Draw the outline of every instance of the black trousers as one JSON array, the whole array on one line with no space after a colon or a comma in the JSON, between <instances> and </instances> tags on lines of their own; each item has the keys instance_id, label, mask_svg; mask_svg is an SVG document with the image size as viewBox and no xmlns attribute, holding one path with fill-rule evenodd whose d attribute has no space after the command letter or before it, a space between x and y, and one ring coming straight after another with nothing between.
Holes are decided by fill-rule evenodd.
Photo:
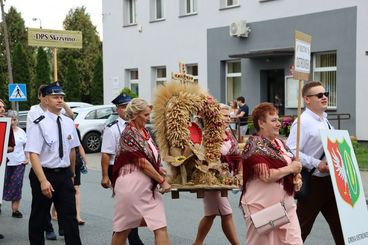
<instances>
[{"instance_id":1,"label":"black trousers","mask_svg":"<svg viewBox=\"0 0 368 245\"><path fill-rule=\"evenodd\" d=\"M128 240L130 245L143 245L143 243L140 238L138 232L138 228L133 228L129 234L128 236ZM108 170L108 174L110 181L112 181L112 177L113 165L109 165Z\"/></svg>"},{"instance_id":2,"label":"black trousers","mask_svg":"<svg viewBox=\"0 0 368 245\"><path fill-rule=\"evenodd\" d=\"M59 225L64 228L65 238L65 245L81 245L78 225L76 217L75 188L71 179L72 175L69 167L58 171L44 169L44 172L48 181L50 182L54 189L53 195L51 199L49 199L42 194L40 184L33 170L31 169L29 176L32 192L32 201L31 212L29 222L29 239L31 245L45 245L44 233L50 212L50 208L53 201L58 213Z\"/></svg>"},{"instance_id":3,"label":"black trousers","mask_svg":"<svg viewBox=\"0 0 368 245\"><path fill-rule=\"evenodd\" d=\"M320 211L324 217L329 225L329 226L336 245L344 245L344 242L342 230L338 213L336 201L330 176L324 177L320 177L312 176L310 186L310 190L308 196L305 200L298 200L297 205L297 213L299 221L301 228L302 238L304 242L309 234L313 226L315 220Z\"/></svg>"}]
</instances>

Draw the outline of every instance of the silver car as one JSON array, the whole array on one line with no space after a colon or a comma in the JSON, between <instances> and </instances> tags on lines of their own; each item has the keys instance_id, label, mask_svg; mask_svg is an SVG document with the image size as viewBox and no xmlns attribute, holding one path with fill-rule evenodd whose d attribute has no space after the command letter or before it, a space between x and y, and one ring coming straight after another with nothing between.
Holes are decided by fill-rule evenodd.
<instances>
[{"instance_id":1,"label":"silver car","mask_svg":"<svg viewBox=\"0 0 368 245\"><path fill-rule=\"evenodd\" d=\"M74 113L74 120L77 130L80 135L81 142L86 152L91 153L99 152L101 148L101 136L105 121L116 109L115 105L97 105L99 106L94 106L82 108L76 108L72 109Z\"/></svg>"}]
</instances>

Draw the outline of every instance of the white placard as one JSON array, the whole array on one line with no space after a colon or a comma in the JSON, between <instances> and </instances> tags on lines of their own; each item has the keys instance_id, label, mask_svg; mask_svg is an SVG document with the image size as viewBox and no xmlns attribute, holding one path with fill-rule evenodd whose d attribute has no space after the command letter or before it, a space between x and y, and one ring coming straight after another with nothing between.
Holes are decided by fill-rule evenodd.
<instances>
[{"instance_id":1,"label":"white placard","mask_svg":"<svg viewBox=\"0 0 368 245\"><path fill-rule=\"evenodd\" d=\"M307 42L300 40L296 39L298 40L295 40L295 59L294 63L295 67L294 66L295 71L303 73L310 73L311 52L311 44Z\"/></svg>"},{"instance_id":2,"label":"white placard","mask_svg":"<svg viewBox=\"0 0 368 245\"><path fill-rule=\"evenodd\" d=\"M337 205L343 233L345 244L360 245L364 245L368 244L368 213L365 195L357 161L349 134L346 130L321 130L321 138L329 168Z\"/></svg>"},{"instance_id":3,"label":"white placard","mask_svg":"<svg viewBox=\"0 0 368 245\"><path fill-rule=\"evenodd\" d=\"M285 108L297 108L298 106L298 80L294 79L293 76L286 76L285 79ZM304 107L304 103L302 100L302 105L300 106Z\"/></svg>"}]
</instances>

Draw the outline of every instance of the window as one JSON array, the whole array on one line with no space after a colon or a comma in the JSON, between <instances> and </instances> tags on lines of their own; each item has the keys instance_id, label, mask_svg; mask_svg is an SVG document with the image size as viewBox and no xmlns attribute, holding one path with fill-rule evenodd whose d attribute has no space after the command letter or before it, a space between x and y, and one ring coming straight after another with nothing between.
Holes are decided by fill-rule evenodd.
<instances>
[{"instance_id":1,"label":"window","mask_svg":"<svg viewBox=\"0 0 368 245\"><path fill-rule=\"evenodd\" d=\"M324 86L326 90L330 92L329 99L329 109L336 109L337 105L337 101L336 94L337 91L336 86L336 69L337 71L336 63L337 65L336 58L336 52L331 52L327 53L320 53L314 54L313 65L313 79L321 82Z\"/></svg>"},{"instance_id":2,"label":"window","mask_svg":"<svg viewBox=\"0 0 368 245\"><path fill-rule=\"evenodd\" d=\"M106 119L113 113L112 108L103 108L96 110L96 119Z\"/></svg>"},{"instance_id":3,"label":"window","mask_svg":"<svg viewBox=\"0 0 368 245\"><path fill-rule=\"evenodd\" d=\"M130 25L134 25L137 23L136 20L136 0L124 0L123 4L124 16L124 25L126 26Z\"/></svg>"},{"instance_id":4,"label":"window","mask_svg":"<svg viewBox=\"0 0 368 245\"><path fill-rule=\"evenodd\" d=\"M193 76L194 80L194 82L198 84L198 64L187 64L186 67L186 72L191 75Z\"/></svg>"},{"instance_id":5,"label":"window","mask_svg":"<svg viewBox=\"0 0 368 245\"><path fill-rule=\"evenodd\" d=\"M150 8L150 17L151 21L162 20L164 19L164 0L149 0L151 1Z\"/></svg>"},{"instance_id":6,"label":"window","mask_svg":"<svg viewBox=\"0 0 368 245\"><path fill-rule=\"evenodd\" d=\"M132 70L128 70L129 82L130 89L138 96L139 96L139 81L138 70L136 69Z\"/></svg>"},{"instance_id":7,"label":"window","mask_svg":"<svg viewBox=\"0 0 368 245\"><path fill-rule=\"evenodd\" d=\"M166 67L158 67L153 69L155 69L155 82L156 86L163 85L166 83L167 79L166 71Z\"/></svg>"},{"instance_id":8,"label":"window","mask_svg":"<svg viewBox=\"0 0 368 245\"><path fill-rule=\"evenodd\" d=\"M220 9L229 8L236 7L240 6L239 0L220 0Z\"/></svg>"},{"instance_id":9,"label":"window","mask_svg":"<svg viewBox=\"0 0 368 245\"><path fill-rule=\"evenodd\" d=\"M188 15L192 15L197 13L197 0L180 0L180 15L183 16Z\"/></svg>"},{"instance_id":10,"label":"window","mask_svg":"<svg viewBox=\"0 0 368 245\"><path fill-rule=\"evenodd\" d=\"M226 62L226 101L235 100L237 97L242 96L241 79L241 64L240 60L235 60L237 61L230 61Z\"/></svg>"}]
</instances>

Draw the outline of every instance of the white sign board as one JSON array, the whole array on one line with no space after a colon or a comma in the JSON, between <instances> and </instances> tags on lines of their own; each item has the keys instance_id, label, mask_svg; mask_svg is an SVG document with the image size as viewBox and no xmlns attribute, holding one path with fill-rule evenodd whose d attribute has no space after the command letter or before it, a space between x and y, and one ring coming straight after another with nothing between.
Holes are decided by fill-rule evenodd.
<instances>
[{"instance_id":1,"label":"white sign board","mask_svg":"<svg viewBox=\"0 0 368 245\"><path fill-rule=\"evenodd\" d=\"M11 123L11 118L1 117L0 118L0 198L0 205L2 202L3 192L4 182L6 163L6 157L7 153L9 136Z\"/></svg>"},{"instance_id":2,"label":"white sign board","mask_svg":"<svg viewBox=\"0 0 368 245\"><path fill-rule=\"evenodd\" d=\"M309 80L310 69L311 57L311 44L312 38L310 35L297 31L295 33L295 45L294 62L294 66L293 77L297 80Z\"/></svg>"},{"instance_id":3,"label":"white sign board","mask_svg":"<svg viewBox=\"0 0 368 245\"><path fill-rule=\"evenodd\" d=\"M362 245L368 244L368 211L358 164L348 132L345 130L321 130L321 138L329 168L337 205L343 233L345 244Z\"/></svg>"}]
</instances>

